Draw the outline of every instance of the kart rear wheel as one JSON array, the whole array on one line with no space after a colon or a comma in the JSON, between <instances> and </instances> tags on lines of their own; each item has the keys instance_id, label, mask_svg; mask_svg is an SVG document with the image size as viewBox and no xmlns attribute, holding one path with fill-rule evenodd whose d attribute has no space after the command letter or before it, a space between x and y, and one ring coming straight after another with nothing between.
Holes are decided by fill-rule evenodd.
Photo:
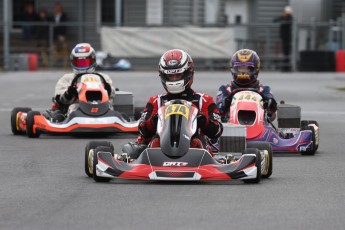
<instances>
[{"instance_id":1,"label":"kart rear wheel","mask_svg":"<svg viewBox=\"0 0 345 230\"><path fill-rule=\"evenodd\" d=\"M11 129L13 134L16 135L24 134L26 132L18 129L18 123L19 121L18 112L22 112L27 113L32 110L31 108L27 107L15 107L11 112Z\"/></svg>"},{"instance_id":2,"label":"kart rear wheel","mask_svg":"<svg viewBox=\"0 0 345 230\"><path fill-rule=\"evenodd\" d=\"M246 183L259 183L261 179L262 174L261 173L261 155L258 149L254 148L247 148L246 150L245 148L243 155L250 154L255 154L256 156L256 160L255 165L257 168L257 174L256 178L250 179L244 179L243 181Z\"/></svg>"},{"instance_id":3,"label":"kart rear wheel","mask_svg":"<svg viewBox=\"0 0 345 230\"><path fill-rule=\"evenodd\" d=\"M108 141L91 141L86 145L85 150L85 172L88 177L93 177L93 157L95 148L99 146L103 146L110 147L112 151L111 152L113 156L114 154L114 147L112 143Z\"/></svg>"},{"instance_id":4,"label":"kart rear wheel","mask_svg":"<svg viewBox=\"0 0 345 230\"><path fill-rule=\"evenodd\" d=\"M112 179L111 178L101 177L97 176L96 171L96 167L98 163L98 160L97 153L101 151L104 152L112 152L111 148L109 147L104 146L100 146L95 148L93 158L93 177L96 182L108 182Z\"/></svg>"},{"instance_id":5,"label":"kart rear wheel","mask_svg":"<svg viewBox=\"0 0 345 230\"><path fill-rule=\"evenodd\" d=\"M265 157L266 167L265 169L261 169L263 170L262 174L262 178L268 178L272 175L273 167L273 153L271 145L269 142L248 142L247 144L247 148L256 148L260 150L264 150L268 151L264 153Z\"/></svg>"},{"instance_id":6,"label":"kart rear wheel","mask_svg":"<svg viewBox=\"0 0 345 230\"><path fill-rule=\"evenodd\" d=\"M28 137L31 138L38 138L40 135L39 131L37 129L35 133L33 129L35 123L34 118L34 116L39 115L41 115L40 112L36 111L31 111L27 113L27 121L26 132Z\"/></svg>"},{"instance_id":7,"label":"kart rear wheel","mask_svg":"<svg viewBox=\"0 0 345 230\"><path fill-rule=\"evenodd\" d=\"M312 139L313 145L311 150L307 151L305 151L301 152L301 155L314 155L317 149L318 149L318 145L316 143L316 137L315 130L313 126L303 126L302 125L301 130L311 130L312 132Z\"/></svg>"}]
</instances>

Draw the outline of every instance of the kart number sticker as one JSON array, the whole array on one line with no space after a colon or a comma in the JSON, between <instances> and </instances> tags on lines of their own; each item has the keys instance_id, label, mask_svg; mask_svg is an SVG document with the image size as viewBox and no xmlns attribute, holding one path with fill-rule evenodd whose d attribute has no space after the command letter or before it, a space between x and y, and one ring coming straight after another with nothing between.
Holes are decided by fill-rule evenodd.
<instances>
[{"instance_id":1,"label":"kart number sticker","mask_svg":"<svg viewBox=\"0 0 345 230\"><path fill-rule=\"evenodd\" d=\"M92 114L93 113L97 113L99 109L98 107L94 107L92 108L91 109Z\"/></svg>"},{"instance_id":2,"label":"kart number sticker","mask_svg":"<svg viewBox=\"0 0 345 230\"><path fill-rule=\"evenodd\" d=\"M258 97L256 96L258 95L247 93L249 94L242 94L236 99L240 101L242 100L253 101L259 103L260 101Z\"/></svg>"},{"instance_id":3,"label":"kart number sticker","mask_svg":"<svg viewBox=\"0 0 345 230\"><path fill-rule=\"evenodd\" d=\"M183 105L175 104L171 104L173 105L169 105L165 110L165 119L170 116L173 115L181 115L187 118L185 119L188 119L189 115L189 108L187 106Z\"/></svg>"},{"instance_id":4,"label":"kart number sticker","mask_svg":"<svg viewBox=\"0 0 345 230\"><path fill-rule=\"evenodd\" d=\"M94 75L86 75L82 76L81 82L84 83L88 83L90 82L97 83L101 82L100 78L98 77L100 76Z\"/></svg>"}]
</instances>

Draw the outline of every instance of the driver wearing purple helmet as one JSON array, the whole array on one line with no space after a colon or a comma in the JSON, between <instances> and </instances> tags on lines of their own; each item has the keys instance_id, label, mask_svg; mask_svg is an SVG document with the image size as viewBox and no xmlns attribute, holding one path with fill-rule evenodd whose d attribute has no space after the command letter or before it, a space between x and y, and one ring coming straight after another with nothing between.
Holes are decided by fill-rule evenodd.
<instances>
[{"instance_id":1,"label":"driver wearing purple helmet","mask_svg":"<svg viewBox=\"0 0 345 230\"><path fill-rule=\"evenodd\" d=\"M229 111L232 98L235 89L256 89L264 99L264 106L267 110L270 121L274 120L276 116L277 104L275 100L271 91L270 87L262 84L257 80L260 68L260 59L256 52L252 50L248 49L242 49L235 52L230 61L230 66L231 72L233 76L233 80L228 84L220 86L217 94L216 103L221 115L223 121L228 121L229 117Z\"/></svg>"}]
</instances>

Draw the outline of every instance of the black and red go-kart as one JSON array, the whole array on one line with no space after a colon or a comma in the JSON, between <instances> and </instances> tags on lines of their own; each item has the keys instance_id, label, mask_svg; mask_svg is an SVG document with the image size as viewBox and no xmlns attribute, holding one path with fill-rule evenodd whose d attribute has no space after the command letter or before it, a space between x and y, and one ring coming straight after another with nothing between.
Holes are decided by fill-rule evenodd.
<instances>
[{"instance_id":1,"label":"black and red go-kart","mask_svg":"<svg viewBox=\"0 0 345 230\"><path fill-rule=\"evenodd\" d=\"M160 147L154 148L148 148L143 151L137 159L132 160L128 158L123 158L118 154L114 154L114 147L111 142L105 141L93 141L88 143L85 149L85 172L89 177L93 177L96 182L107 182L114 178L146 180L189 181L203 181L226 180L241 179L245 182L250 183L257 183L261 180L261 176L268 177L272 174L272 158L272 153L265 150L262 155L258 148L247 148L242 151L238 159L231 159L225 157L226 161L221 161L217 160L206 149L190 147L192 136L197 132L197 121L198 109L192 103L182 100L175 100L167 103L158 110L158 117L157 134L160 138ZM238 145L244 144L232 142L231 144ZM242 133L245 133L245 127L243 127ZM227 144L226 141L222 144Z\"/></svg>"},{"instance_id":2,"label":"black and red go-kart","mask_svg":"<svg viewBox=\"0 0 345 230\"><path fill-rule=\"evenodd\" d=\"M120 101L128 101L128 98L124 98L126 92L120 91L116 93L114 106L110 103L108 94L104 87L105 80L101 75L93 74L86 74L76 77L73 81L76 85L78 94L79 104L78 108L74 111L67 113L67 117L61 122L59 122L50 117L46 114L42 114L38 111L34 111L30 108L13 108L11 115L11 127L13 134L18 135L26 133L28 137L34 138L39 137L41 133L62 134L95 133L102 133L109 134L125 132L128 133L134 133L138 132L138 122L123 116L124 111L118 110L113 110L117 108L116 103L117 97L119 97ZM118 108L127 108L128 106L119 105ZM128 96L132 99L132 94Z\"/></svg>"}]
</instances>

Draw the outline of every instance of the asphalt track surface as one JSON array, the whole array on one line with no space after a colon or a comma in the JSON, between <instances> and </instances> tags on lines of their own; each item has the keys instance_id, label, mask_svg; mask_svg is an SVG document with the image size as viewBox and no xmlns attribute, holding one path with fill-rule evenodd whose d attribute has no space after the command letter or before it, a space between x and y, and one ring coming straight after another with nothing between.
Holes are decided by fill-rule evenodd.
<instances>
[{"instance_id":1,"label":"asphalt track surface","mask_svg":"<svg viewBox=\"0 0 345 230\"><path fill-rule=\"evenodd\" d=\"M271 86L278 101L283 100L287 103L300 105L302 109L302 119L318 120L320 127L320 147L315 156L302 156L298 154L280 154L274 156L274 168L272 177L257 184L245 184L241 181L208 183L174 183L123 181L115 180L108 183L96 183L84 174L84 147L91 138L83 138L43 135L38 139L30 139L25 136L12 136L10 125L10 112L13 107L28 106L41 111L49 107L55 84L62 72L7 72L0 75L0 229L201 229L304 229L344 229L345 223L345 140L345 92L335 89L345 85L345 74L325 73L283 73L261 72L260 77L262 82ZM156 72L109 72L116 86L122 90L133 91L136 106L144 106L150 95L163 92L160 81ZM196 91L205 92L215 97L219 85L230 80L230 72L197 72L193 86ZM117 135L107 138L114 143L117 152L123 144L135 138L135 136Z\"/></svg>"}]
</instances>

